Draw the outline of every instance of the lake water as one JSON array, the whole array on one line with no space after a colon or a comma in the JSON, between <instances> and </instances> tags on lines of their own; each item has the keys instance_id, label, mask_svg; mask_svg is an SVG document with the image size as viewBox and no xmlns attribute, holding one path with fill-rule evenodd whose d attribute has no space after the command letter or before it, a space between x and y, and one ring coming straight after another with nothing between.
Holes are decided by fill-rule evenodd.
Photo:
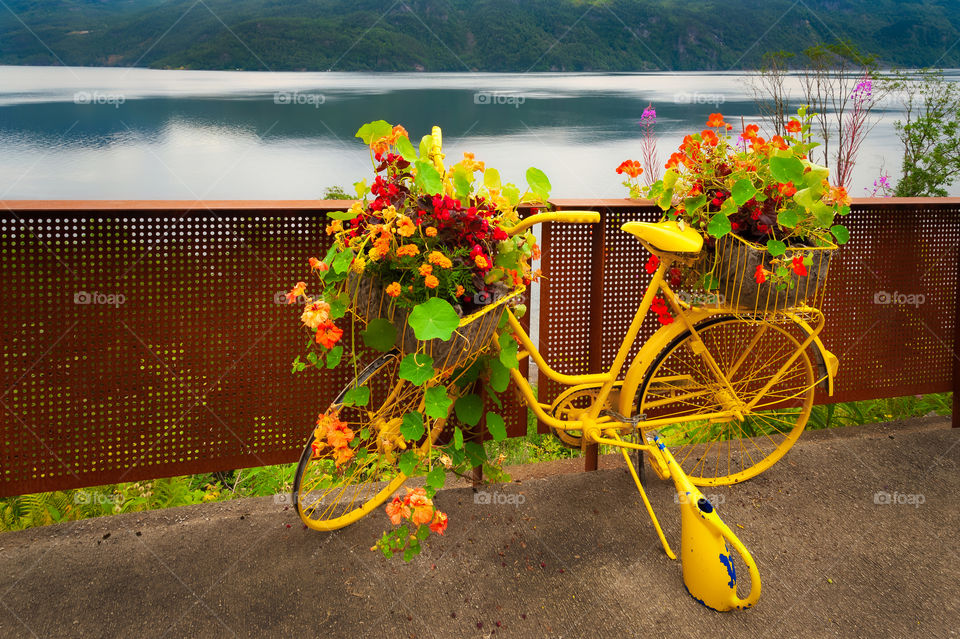
<instances>
[{"instance_id":1,"label":"lake water","mask_svg":"<svg viewBox=\"0 0 960 639\"><path fill-rule=\"evenodd\" d=\"M436 123L443 128L446 156L454 161L468 150L522 188L525 168L536 165L551 177L554 197L601 198L627 195L614 169L625 158L639 159L639 116L649 102L656 108L660 155L665 159L686 133L702 129L709 113L719 111L744 123L760 122L748 80L741 74L444 74L288 73L179 71L116 68L0 67L0 199L314 199L332 184L345 187L372 174L368 152L354 134L361 124L377 119L403 124L416 140ZM863 146L850 193L861 196L883 170L897 177L901 151L892 125L899 115L892 103L877 111L877 122ZM960 195L960 184L950 194Z\"/></svg>"}]
</instances>

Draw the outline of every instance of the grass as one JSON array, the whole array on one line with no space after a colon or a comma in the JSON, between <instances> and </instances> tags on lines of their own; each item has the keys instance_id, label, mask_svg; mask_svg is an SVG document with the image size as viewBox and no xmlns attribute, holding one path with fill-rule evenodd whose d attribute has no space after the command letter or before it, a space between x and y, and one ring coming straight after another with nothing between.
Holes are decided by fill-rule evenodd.
<instances>
[{"instance_id":1,"label":"grass","mask_svg":"<svg viewBox=\"0 0 960 639\"><path fill-rule=\"evenodd\" d=\"M87 488L0 498L0 531L10 531L106 515L285 493L291 490L296 464L286 464L237 470L229 472L167 478ZM815 406L807 425L808 429L834 428L896 420L933 414L944 416L952 412L952 392ZM537 434L536 421L530 414L526 437L514 438L501 442L488 441L485 445L488 457L505 465L518 465L580 456L582 452L565 447L553 434Z\"/></svg>"}]
</instances>

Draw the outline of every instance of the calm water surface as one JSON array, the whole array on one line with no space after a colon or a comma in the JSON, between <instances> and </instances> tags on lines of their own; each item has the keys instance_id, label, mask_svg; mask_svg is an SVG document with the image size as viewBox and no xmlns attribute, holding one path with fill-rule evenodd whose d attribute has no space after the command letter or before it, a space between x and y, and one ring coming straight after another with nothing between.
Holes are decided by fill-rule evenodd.
<instances>
[{"instance_id":1,"label":"calm water surface","mask_svg":"<svg viewBox=\"0 0 960 639\"><path fill-rule=\"evenodd\" d=\"M733 74L420 74L210 72L108 68L0 67L0 199L308 199L321 197L326 186L350 184L371 175L369 155L354 134L360 125L375 118L403 124L416 139L436 124L443 128L447 158L455 159L468 150L522 187L525 168L535 165L548 173L556 197L624 197L626 193L613 169L626 157L639 158L639 116L649 102L656 108L660 155L665 159L686 133L703 128L708 113L719 111L748 123L760 121L747 78ZM900 162L899 144L894 136L895 104L878 112L877 123L863 146L851 194L860 195L884 169L896 179Z\"/></svg>"}]
</instances>

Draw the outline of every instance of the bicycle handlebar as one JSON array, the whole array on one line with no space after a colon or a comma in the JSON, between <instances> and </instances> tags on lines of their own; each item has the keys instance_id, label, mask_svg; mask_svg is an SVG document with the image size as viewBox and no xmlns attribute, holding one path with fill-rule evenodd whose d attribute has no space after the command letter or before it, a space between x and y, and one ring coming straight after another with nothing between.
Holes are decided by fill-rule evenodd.
<instances>
[{"instance_id":1,"label":"bicycle handlebar","mask_svg":"<svg viewBox=\"0 0 960 639\"><path fill-rule=\"evenodd\" d=\"M522 232L534 225L546 222L553 221L565 223L597 223L600 219L600 214L592 211L573 210L575 211L564 211L540 213L525 218L513 227L507 230L508 235L512 236Z\"/></svg>"}]
</instances>

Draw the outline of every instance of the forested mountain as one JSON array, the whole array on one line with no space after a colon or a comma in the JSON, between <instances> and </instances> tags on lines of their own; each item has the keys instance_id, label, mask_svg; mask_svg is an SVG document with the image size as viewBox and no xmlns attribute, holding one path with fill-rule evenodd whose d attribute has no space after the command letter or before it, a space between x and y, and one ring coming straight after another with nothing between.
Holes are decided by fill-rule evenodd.
<instances>
[{"instance_id":1,"label":"forested mountain","mask_svg":"<svg viewBox=\"0 0 960 639\"><path fill-rule=\"evenodd\" d=\"M719 70L756 68L764 51L783 50L798 53L815 44L849 40L862 52L874 53L883 65L960 67L960 0L567 0L5 0L6 9L0 9L0 64L143 66L161 68L270 70L487 71L638 71Z\"/></svg>"}]
</instances>

